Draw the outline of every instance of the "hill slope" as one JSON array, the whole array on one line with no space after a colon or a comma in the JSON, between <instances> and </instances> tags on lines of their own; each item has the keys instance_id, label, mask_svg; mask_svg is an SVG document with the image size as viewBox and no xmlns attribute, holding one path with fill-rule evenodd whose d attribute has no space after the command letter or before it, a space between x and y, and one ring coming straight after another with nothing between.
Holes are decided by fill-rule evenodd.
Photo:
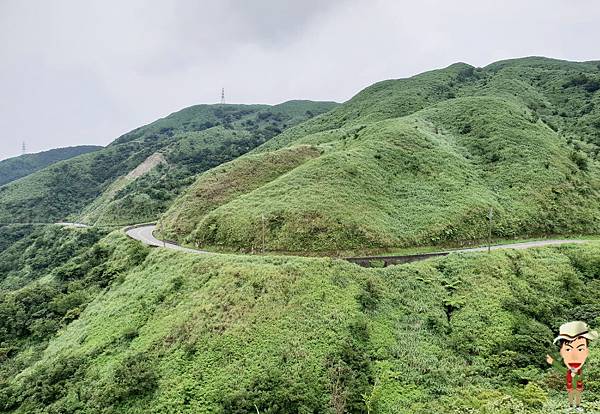
<instances>
[{"instance_id":1,"label":"hill slope","mask_svg":"<svg viewBox=\"0 0 600 414\"><path fill-rule=\"evenodd\" d=\"M108 412L133 413L152 412L205 413L305 412L403 414L477 412L555 413L565 407L564 380L546 366L545 357L560 322L582 317L593 326L600 324L600 308L596 297L600 281L599 243L484 253L456 254L419 263L369 270L342 261L320 258L195 255L143 247L117 233L100 240L88 229L56 229L37 235L52 243L38 244L47 258L70 251L74 256L66 262L52 260L37 264L47 272L26 275L17 263L36 264L30 255L19 256L18 245L12 250L13 260L1 260L11 274L13 289L18 280L30 282L18 289L0 292L0 330L3 340L0 362L0 413ZM593 367L599 360L598 350L592 346L585 398L588 411L597 409L599 374ZM72 251L74 240L88 248Z\"/></svg>"},{"instance_id":2,"label":"hill slope","mask_svg":"<svg viewBox=\"0 0 600 414\"><path fill-rule=\"evenodd\" d=\"M277 105L198 105L182 110L150 124L127 133L102 150L55 164L20 180L0 188L0 222L13 222L75 220L85 219L90 223L109 224L153 220L190 181L194 175L237 157L270 139L295 124L333 108L337 104L305 101L292 101ZM152 155L161 153L166 162L131 179L115 184L116 179L124 178Z\"/></svg>"},{"instance_id":3,"label":"hill slope","mask_svg":"<svg viewBox=\"0 0 600 414\"><path fill-rule=\"evenodd\" d=\"M300 146L312 146L321 156L309 159L282 175L274 174L269 182L250 187L241 179L230 192L237 196L216 200L204 184L208 178L202 175L160 220L165 237L208 248L247 251L261 249L263 244L270 251L309 251L330 252L340 249L358 249L473 242L487 237L488 210L494 208L494 238L561 233L596 233L600 231L600 169L598 161L600 144L600 68L596 63L571 63L537 57L496 63L485 68L474 68L462 63L406 79L381 82L368 88L340 107L288 130L230 164L232 173L241 159L267 170L259 155ZM199 200L210 208L196 208Z\"/></svg>"},{"instance_id":4,"label":"hill slope","mask_svg":"<svg viewBox=\"0 0 600 414\"><path fill-rule=\"evenodd\" d=\"M83 154L101 149L103 147L97 146L76 146L72 147L60 148L33 154L27 154L0 161L0 186L33 173L59 161L65 160Z\"/></svg>"}]
</instances>

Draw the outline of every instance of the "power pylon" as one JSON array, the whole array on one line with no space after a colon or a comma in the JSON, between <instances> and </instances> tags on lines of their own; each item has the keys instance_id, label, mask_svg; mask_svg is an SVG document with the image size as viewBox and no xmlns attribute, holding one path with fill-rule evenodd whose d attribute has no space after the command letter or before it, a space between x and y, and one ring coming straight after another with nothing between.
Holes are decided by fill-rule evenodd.
<instances>
[{"instance_id":1,"label":"power pylon","mask_svg":"<svg viewBox=\"0 0 600 414\"><path fill-rule=\"evenodd\" d=\"M225 90L226 89L222 88L221 100L221 104L225 104Z\"/></svg>"},{"instance_id":2,"label":"power pylon","mask_svg":"<svg viewBox=\"0 0 600 414\"><path fill-rule=\"evenodd\" d=\"M22 155L25 155L26 153L26 144L24 140L22 143Z\"/></svg>"}]
</instances>

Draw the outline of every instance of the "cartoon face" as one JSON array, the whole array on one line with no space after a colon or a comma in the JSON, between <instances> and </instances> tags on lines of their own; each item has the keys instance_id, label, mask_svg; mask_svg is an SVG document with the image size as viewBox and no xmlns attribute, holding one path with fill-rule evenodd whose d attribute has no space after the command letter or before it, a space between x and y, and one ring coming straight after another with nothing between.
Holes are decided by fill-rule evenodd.
<instances>
[{"instance_id":1,"label":"cartoon face","mask_svg":"<svg viewBox=\"0 0 600 414\"><path fill-rule=\"evenodd\" d=\"M560 355L561 355L566 366L570 368L576 369L581 367L585 361L589 354L589 349L587 345L587 341L584 337L579 337L571 342L563 342L560 351Z\"/></svg>"}]
</instances>

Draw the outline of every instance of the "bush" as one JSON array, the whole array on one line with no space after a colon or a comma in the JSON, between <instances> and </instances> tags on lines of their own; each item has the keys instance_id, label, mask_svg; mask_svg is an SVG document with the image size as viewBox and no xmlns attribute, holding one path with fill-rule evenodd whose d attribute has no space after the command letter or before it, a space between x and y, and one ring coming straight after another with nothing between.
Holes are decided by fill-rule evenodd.
<instances>
[{"instance_id":1,"label":"bush","mask_svg":"<svg viewBox=\"0 0 600 414\"><path fill-rule=\"evenodd\" d=\"M140 243L130 243L128 250L128 256L129 266L133 267L137 266L144 262L150 251L149 249Z\"/></svg>"},{"instance_id":2,"label":"bush","mask_svg":"<svg viewBox=\"0 0 600 414\"><path fill-rule=\"evenodd\" d=\"M460 70L456 79L460 82L464 82L474 77L475 75L475 69L472 67L467 67L469 68L464 68Z\"/></svg>"},{"instance_id":3,"label":"bush","mask_svg":"<svg viewBox=\"0 0 600 414\"><path fill-rule=\"evenodd\" d=\"M144 353L138 353L125 357L114 373L111 380L102 393L100 397L100 401L110 404L130 398L134 398L141 397L153 392L158 387L158 376L155 370L152 360Z\"/></svg>"},{"instance_id":4,"label":"bush","mask_svg":"<svg viewBox=\"0 0 600 414\"><path fill-rule=\"evenodd\" d=\"M309 385L303 382L301 378L294 377L284 373L282 369L273 368L255 377L244 389L222 394L220 403L223 413L234 414L254 414L258 412L262 414L289 413L307 413L326 412L318 389L311 389Z\"/></svg>"},{"instance_id":5,"label":"bush","mask_svg":"<svg viewBox=\"0 0 600 414\"><path fill-rule=\"evenodd\" d=\"M330 384L332 395L332 401L336 413L357 413L364 412L365 407L364 396L369 395L374 381L370 358L368 352L369 333L367 323L363 320L359 320L352 323L349 327L350 335L344 342L338 352L328 358L328 370L330 378Z\"/></svg>"},{"instance_id":6,"label":"bush","mask_svg":"<svg viewBox=\"0 0 600 414\"><path fill-rule=\"evenodd\" d=\"M524 402L526 406L536 409L541 409L548 399L547 393L539 386L533 383L528 383L523 389L519 390L516 394L519 399Z\"/></svg>"},{"instance_id":7,"label":"bush","mask_svg":"<svg viewBox=\"0 0 600 414\"><path fill-rule=\"evenodd\" d=\"M582 152L580 151L572 151L570 155L571 160L575 163L580 170L584 171L588 171L589 167L588 163L588 159L586 155Z\"/></svg>"},{"instance_id":8,"label":"bush","mask_svg":"<svg viewBox=\"0 0 600 414\"><path fill-rule=\"evenodd\" d=\"M600 89L600 82L599 82L596 80L592 80L583 85L583 89L588 92L592 93Z\"/></svg>"},{"instance_id":9,"label":"bush","mask_svg":"<svg viewBox=\"0 0 600 414\"><path fill-rule=\"evenodd\" d=\"M36 406L46 406L59 400L65 396L70 385L75 383L83 377L86 359L79 356L61 356L51 364L41 367L34 372L29 379L22 382L23 387L20 391L21 396Z\"/></svg>"},{"instance_id":10,"label":"bush","mask_svg":"<svg viewBox=\"0 0 600 414\"><path fill-rule=\"evenodd\" d=\"M382 293L381 288L377 284L376 280L369 278L365 284L361 292L357 295L357 300L361 306L362 312L370 312L375 311L380 300Z\"/></svg>"}]
</instances>

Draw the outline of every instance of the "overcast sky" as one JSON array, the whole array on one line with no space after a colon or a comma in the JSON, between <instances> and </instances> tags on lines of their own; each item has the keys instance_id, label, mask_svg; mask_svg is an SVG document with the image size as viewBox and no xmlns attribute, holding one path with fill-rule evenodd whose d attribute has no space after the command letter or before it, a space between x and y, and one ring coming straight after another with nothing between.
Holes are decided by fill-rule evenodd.
<instances>
[{"instance_id":1,"label":"overcast sky","mask_svg":"<svg viewBox=\"0 0 600 414\"><path fill-rule=\"evenodd\" d=\"M461 61L480 66L505 58L538 55L578 61L600 59L600 1L594 0L425 0L415 1L393 0L186 0L172 1L134 0L0 0L0 159L19 154L24 140L30 153L57 147L84 144L107 144L122 133L192 104L219 102L221 87L225 87L227 103L278 103L292 99L332 100L343 102L368 85L384 79L404 77Z\"/></svg>"}]
</instances>

